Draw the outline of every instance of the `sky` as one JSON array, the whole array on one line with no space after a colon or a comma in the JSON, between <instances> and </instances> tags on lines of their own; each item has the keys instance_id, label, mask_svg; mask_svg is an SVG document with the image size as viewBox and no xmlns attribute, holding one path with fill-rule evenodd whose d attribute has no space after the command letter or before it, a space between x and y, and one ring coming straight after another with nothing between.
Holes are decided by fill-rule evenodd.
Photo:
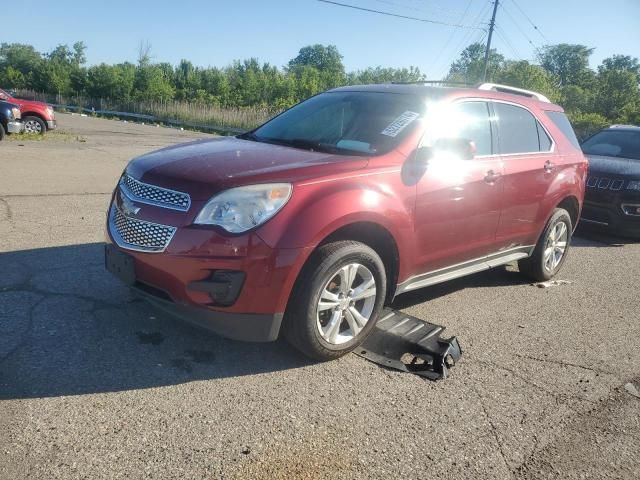
<instances>
[{"instance_id":1,"label":"sky","mask_svg":"<svg viewBox=\"0 0 640 480\"><path fill-rule=\"evenodd\" d=\"M79 1L57 0L53 2L38 2L36 9L33 2L10 2L2 8L3 25L0 42L33 44L38 51L47 52L59 44L71 44L80 40L86 43L88 64L136 62L140 42L150 42L153 61L176 64L184 57L199 66L226 66L234 60L255 57L264 62L284 67L302 46L318 43L336 45L343 56L346 69L350 71L372 66L397 67L417 66L431 79L438 79L447 73L450 64L469 43L483 39L490 17L492 0L335 0L341 3L440 22L477 28L464 28L392 17L333 5L313 0L181 0L139 0ZM546 44L577 43L596 48L590 62L594 68L605 58L615 53L640 57L640 0L501 0L497 16L497 28L492 45L508 58L534 60L536 48Z\"/></svg>"}]
</instances>

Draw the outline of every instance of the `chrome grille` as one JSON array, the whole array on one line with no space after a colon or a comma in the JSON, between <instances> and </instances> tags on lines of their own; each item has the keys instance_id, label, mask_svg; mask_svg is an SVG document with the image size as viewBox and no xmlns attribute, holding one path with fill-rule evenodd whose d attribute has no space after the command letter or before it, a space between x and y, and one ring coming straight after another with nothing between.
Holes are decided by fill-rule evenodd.
<instances>
[{"instance_id":1,"label":"chrome grille","mask_svg":"<svg viewBox=\"0 0 640 480\"><path fill-rule=\"evenodd\" d=\"M592 188L596 188L606 190L618 191L622 189L624 185L624 180L620 179L612 179L607 177L603 177L589 176L586 183L587 187Z\"/></svg>"},{"instance_id":2,"label":"chrome grille","mask_svg":"<svg viewBox=\"0 0 640 480\"><path fill-rule=\"evenodd\" d=\"M190 196L186 193L176 191L140 182L129 175L125 175L121 178L120 187L132 199L140 202L177 210L186 211L189 209L191 202Z\"/></svg>"},{"instance_id":3,"label":"chrome grille","mask_svg":"<svg viewBox=\"0 0 640 480\"><path fill-rule=\"evenodd\" d=\"M112 235L118 244L125 248L154 252L160 252L165 250L171 240L177 229L176 227L152 223L132 218L125 216L114 204L111 209L110 222Z\"/></svg>"}]
</instances>

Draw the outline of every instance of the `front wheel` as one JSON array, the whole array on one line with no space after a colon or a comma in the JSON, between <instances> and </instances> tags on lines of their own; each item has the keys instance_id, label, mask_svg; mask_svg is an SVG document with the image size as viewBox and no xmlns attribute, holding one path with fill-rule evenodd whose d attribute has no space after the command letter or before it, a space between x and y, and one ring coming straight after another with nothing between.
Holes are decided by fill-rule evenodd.
<instances>
[{"instance_id":1,"label":"front wheel","mask_svg":"<svg viewBox=\"0 0 640 480\"><path fill-rule=\"evenodd\" d=\"M373 329L383 306L386 295L386 277L384 265L378 254L371 248L361 243L352 241L341 241L322 246L313 254L304 268L295 286L284 318L283 331L285 338L297 349L309 357L320 360L329 360L337 358L351 351L359 345Z\"/></svg>"},{"instance_id":2,"label":"front wheel","mask_svg":"<svg viewBox=\"0 0 640 480\"><path fill-rule=\"evenodd\" d=\"M558 273L566 259L572 236L572 222L569 213L565 210L557 207L549 220L537 244L531 257L519 261L519 270L536 281L548 281Z\"/></svg>"},{"instance_id":3,"label":"front wheel","mask_svg":"<svg viewBox=\"0 0 640 480\"><path fill-rule=\"evenodd\" d=\"M0 125L0 141L2 141L3 140L5 136L5 132L4 127L1 123Z\"/></svg>"},{"instance_id":4,"label":"front wheel","mask_svg":"<svg viewBox=\"0 0 640 480\"><path fill-rule=\"evenodd\" d=\"M45 134L47 127L45 123L41 118L34 116L27 116L23 118L24 128L24 133L39 134Z\"/></svg>"}]
</instances>

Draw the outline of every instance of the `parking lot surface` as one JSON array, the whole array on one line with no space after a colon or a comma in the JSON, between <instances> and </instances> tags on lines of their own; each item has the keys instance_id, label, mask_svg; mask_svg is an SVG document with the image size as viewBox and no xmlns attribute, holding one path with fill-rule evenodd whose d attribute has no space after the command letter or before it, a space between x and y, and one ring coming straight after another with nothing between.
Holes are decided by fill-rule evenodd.
<instances>
[{"instance_id":1,"label":"parking lot surface","mask_svg":"<svg viewBox=\"0 0 640 480\"><path fill-rule=\"evenodd\" d=\"M446 333L458 336L465 353L448 380L433 383L413 375L385 370L352 354L330 363L315 363L300 356L281 341L270 344L248 344L223 339L168 318L135 298L104 270L101 244L109 195L128 159L143 152L204 136L190 132L79 116L59 115L60 131L43 141L5 141L0 146L0 460L0 479L275 478L470 478L629 478L640 478L640 399L632 393L640 389L640 297L639 292L640 242L581 232L559 277L571 283L549 288L533 287L510 266L398 297L394 307L447 327Z\"/></svg>"}]
</instances>

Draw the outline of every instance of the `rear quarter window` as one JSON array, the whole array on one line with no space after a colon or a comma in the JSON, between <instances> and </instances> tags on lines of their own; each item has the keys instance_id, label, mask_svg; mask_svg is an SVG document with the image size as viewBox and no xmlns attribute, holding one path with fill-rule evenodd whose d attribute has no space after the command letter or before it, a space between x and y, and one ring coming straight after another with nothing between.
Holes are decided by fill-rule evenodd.
<instances>
[{"instance_id":1,"label":"rear quarter window","mask_svg":"<svg viewBox=\"0 0 640 480\"><path fill-rule=\"evenodd\" d=\"M556 126L570 142L576 149L580 150L580 146L579 142L571 125L567 117L563 112L551 111L547 111L546 114L547 116Z\"/></svg>"}]
</instances>

